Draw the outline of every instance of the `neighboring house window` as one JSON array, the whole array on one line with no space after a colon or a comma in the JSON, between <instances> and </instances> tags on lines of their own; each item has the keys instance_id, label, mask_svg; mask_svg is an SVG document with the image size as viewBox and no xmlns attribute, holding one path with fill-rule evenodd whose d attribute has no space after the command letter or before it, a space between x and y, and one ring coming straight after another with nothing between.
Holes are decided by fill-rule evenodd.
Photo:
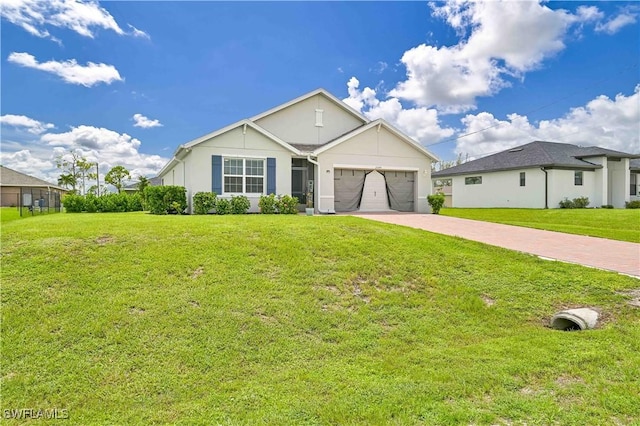
<instances>
[{"instance_id":1,"label":"neighboring house window","mask_svg":"<svg viewBox=\"0 0 640 426\"><path fill-rule=\"evenodd\" d=\"M466 177L465 180L465 185L482 184L482 177L480 176L474 176L472 177Z\"/></svg>"},{"instance_id":2,"label":"neighboring house window","mask_svg":"<svg viewBox=\"0 0 640 426\"><path fill-rule=\"evenodd\" d=\"M637 195L637 189L638 175L633 173L631 174L630 175L630 195L633 196Z\"/></svg>"},{"instance_id":3,"label":"neighboring house window","mask_svg":"<svg viewBox=\"0 0 640 426\"><path fill-rule=\"evenodd\" d=\"M224 193L264 193L265 169L265 161L262 159L226 158L224 160L223 178L224 180Z\"/></svg>"},{"instance_id":4,"label":"neighboring house window","mask_svg":"<svg viewBox=\"0 0 640 426\"><path fill-rule=\"evenodd\" d=\"M583 184L583 172L581 171L575 171L574 174L574 185L577 186L582 186Z\"/></svg>"},{"instance_id":5,"label":"neighboring house window","mask_svg":"<svg viewBox=\"0 0 640 426\"><path fill-rule=\"evenodd\" d=\"M520 172L519 176L520 178L520 186L523 187L526 185L526 173L524 172Z\"/></svg>"}]
</instances>

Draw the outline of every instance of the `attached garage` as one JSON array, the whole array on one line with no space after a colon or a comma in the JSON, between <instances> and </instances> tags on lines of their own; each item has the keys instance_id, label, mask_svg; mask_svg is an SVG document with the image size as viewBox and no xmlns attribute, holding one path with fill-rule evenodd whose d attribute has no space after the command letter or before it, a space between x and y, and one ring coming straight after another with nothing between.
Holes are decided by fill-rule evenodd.
<instances>
[{"instance_id":1,"label":"attached garage","mask_svg":"<svg viewBox=\"0 0 640 426\"><path fill-rule=\"evenodd\" d=\"M334 204L336 212L367 211L365 212L390 211L415 212L415 171L374 170L342 169L334 169Z\"/></svg>"}]
</instances>

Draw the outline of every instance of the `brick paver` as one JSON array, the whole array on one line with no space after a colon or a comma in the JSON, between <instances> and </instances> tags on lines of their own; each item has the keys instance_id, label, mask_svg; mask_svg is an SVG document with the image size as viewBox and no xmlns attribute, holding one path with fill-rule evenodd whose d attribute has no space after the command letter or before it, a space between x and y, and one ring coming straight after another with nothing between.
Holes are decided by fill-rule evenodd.
<instances>
[{"instance_id":1,"label":"brick paver","mask_svg":"<svg viewBox=\"0 0 640 426\"><path fill-rule=\"evenodd\" d=\"M529 228L428 214L358 214L357 216L378 221L421 229L436 233L454 236L536 255L543 257L617 272L638 277L640 278L640 244Z\"/></svg>"}]
</instances>

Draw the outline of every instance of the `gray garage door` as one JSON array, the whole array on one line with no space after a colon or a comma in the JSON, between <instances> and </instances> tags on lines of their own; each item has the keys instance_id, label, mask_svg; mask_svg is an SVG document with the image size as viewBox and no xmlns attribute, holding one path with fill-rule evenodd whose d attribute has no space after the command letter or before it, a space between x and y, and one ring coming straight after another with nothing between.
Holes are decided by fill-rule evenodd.
<instances>
[{"instance_id":1,"label":"gray garage door","mask_svg":"<svg viewBox=\"0 0 640 426\"><path fill-rule=\"evenodd\" d=\"M374 170L334 169L334 206L336 212L345 212L356 211L360 208L365 180L368 173ZM377 170L385 177L386 187L390 208L394 210L405 212L410 212L414 211L414 200L415 172L395 171L385 171Z\"/></svg>"}]
</instances>

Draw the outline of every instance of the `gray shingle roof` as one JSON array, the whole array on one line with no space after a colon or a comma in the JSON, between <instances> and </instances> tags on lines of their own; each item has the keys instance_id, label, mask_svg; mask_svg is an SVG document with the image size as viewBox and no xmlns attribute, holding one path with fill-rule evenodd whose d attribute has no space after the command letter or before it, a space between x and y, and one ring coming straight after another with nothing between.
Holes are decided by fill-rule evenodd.
<instances>
[{"instance_id":1,"label":"gray shingle roof","mask_svg":"<svg viewBox=\"0 0 640 426\"><path fill-rule=\"evenodd\" d=\"M150 187L151 186L160 186L162 182L162 178L158 177L151 177L153 178L149 178ZM135 182L125 186L124 187L125 190L137 190L138 186L138 182Z\"/></svg>"},{"instance_id":2,"label":"gray shingle roof","mask_svg":"<svg viewBox=\"0 0 640 426\"><path fill-rule=\"evenodd\" d=\"M432 177L443 177L475 173L538 167L563 167L579 169L595 169L603 167L588 161L590 157L599 156L622 158L640 158L640 155L636 155L597 147L583 147L562 143L539 141L534 142L513 148L453 167L432 173Z\"/></svg>"},{"instance_id":3,"label":"gray shingle roof","mask_svg":"<svg viewBox=\"0 0 640 426\"><path fill-rule=\"evenodd\" d=\"M0 186L9 186L40 187L49 187L63 190L67 190L56 185L38 178L19 172L1 165L0 166Z\"/></svg>"}]
</instances>

